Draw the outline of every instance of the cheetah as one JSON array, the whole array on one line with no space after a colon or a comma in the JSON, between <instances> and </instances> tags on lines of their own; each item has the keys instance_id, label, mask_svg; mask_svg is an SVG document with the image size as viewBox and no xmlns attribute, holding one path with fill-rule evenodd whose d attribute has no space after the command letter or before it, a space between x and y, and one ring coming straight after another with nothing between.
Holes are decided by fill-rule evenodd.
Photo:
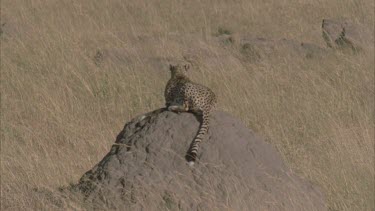
<instances>
[{"instance_id":1,"label":"cheetah","mask_svg":"<svg viewBox=\"0 0 375 211\"><path fill-rule=\"evenodd\" d=\"M191 144L186 156L189 165L193 166L196 160L199 147L200 143L208 131L209 127L210 116L210 112L215 108L217 101L215 94L208 88L202 85L192 82L186 75L186 73L191 66L188 64L179 64L175 65L170 65L169 69L171 73L171 77L167 83L165 91L166 108L170 111L177 112L191 112L201 117L201 121L199 129L194 139Z\"/></svg>"}]
</instances>

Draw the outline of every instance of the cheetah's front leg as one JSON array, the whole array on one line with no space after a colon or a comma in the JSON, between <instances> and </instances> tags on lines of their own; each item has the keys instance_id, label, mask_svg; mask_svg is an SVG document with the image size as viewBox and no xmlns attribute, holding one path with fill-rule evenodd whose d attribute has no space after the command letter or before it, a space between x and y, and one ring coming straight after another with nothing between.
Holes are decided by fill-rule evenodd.
<instances>
[{"instance_id":1,"label":"cheetah's front leg","mask_svg":"<svg viewBox=\"0 0 375 211\"><path fill-rule=\"evenodd\" d=\"M187 112L189 109L187 103L183 103L183 105L172 105L168 106L168 110L171 111L179 113L182 112Z\"/></svg>"}]
</instances>

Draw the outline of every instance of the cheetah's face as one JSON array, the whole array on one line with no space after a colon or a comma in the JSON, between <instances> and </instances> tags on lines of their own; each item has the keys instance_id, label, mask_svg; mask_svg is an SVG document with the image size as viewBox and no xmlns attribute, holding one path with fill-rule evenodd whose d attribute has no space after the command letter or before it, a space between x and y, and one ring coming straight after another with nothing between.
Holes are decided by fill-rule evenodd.
<instances>
[{"instance_id":1,"label":"cheetah's face","mask_svg":"<svg viewBox=\"0 0 375 211\"><path fill-rule=\"evenodd\" d=\"M172 76L179 75L186 75L188 70L189 70L190 66L189 64L180 64L174 65L170 64L169 70L170 68L171 74Z\"/></svg>"}]
</instances>

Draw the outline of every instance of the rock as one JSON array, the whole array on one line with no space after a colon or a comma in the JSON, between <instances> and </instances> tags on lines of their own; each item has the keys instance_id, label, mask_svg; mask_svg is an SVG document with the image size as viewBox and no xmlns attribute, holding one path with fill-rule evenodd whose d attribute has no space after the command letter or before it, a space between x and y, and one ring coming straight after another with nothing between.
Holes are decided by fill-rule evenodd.
<instances>
[{"instance_id":1,"label":"rock","mask_svg":"<svg viewBox=\"0 0 375 211\"><path fill-rule=\"evenodd\" d=\"M350 49L356 52L364 50L368 50L369 48L373 48L374 44L374 37L372 32L367 27L344 20L337 20L323 19L322 24L322 35L328 47L336 49L340 49L342 50L346 49Z\"/></svg>"},{"instance_id":2,"label":"rock","mask_svg":"<svg viewBox=\"0 0 375 211\"><path fill-rule=\"evenodd\" d=\"M109 153L94 167L84 174L74 189L84 194L87 204L93 208L101 209L136 210L326 210L324 199L320 191L308 182L299 178L285 166L280 156L274 148L252 132L242 123L225 112L215 111L212 116L209 132L201 146L197 162L193 167L189 167L184 157L190 144L198 130L199 122L192 113L184 113L178 114L160 109L138 117L127 123L118 136Z\"/></svg>"}]
</instances>

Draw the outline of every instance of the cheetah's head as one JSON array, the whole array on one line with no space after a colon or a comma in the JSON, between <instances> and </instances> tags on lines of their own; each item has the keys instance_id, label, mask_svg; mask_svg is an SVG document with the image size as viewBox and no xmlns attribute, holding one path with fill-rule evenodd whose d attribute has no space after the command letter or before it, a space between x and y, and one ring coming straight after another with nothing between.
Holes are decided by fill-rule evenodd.
<instances>
[{"instance_id":1,"label":"cheetah's head","mask_svg":"<svg viewBox=\"0 0 375 211\"><path fill-rule=\"evenodd\" d=\"M190 67L190 65L186 63L187 64L170 64L169 68L171 72L171 76L173 77L178 75L182 75L185 76Z\"/></svg>"}]
</instances>

